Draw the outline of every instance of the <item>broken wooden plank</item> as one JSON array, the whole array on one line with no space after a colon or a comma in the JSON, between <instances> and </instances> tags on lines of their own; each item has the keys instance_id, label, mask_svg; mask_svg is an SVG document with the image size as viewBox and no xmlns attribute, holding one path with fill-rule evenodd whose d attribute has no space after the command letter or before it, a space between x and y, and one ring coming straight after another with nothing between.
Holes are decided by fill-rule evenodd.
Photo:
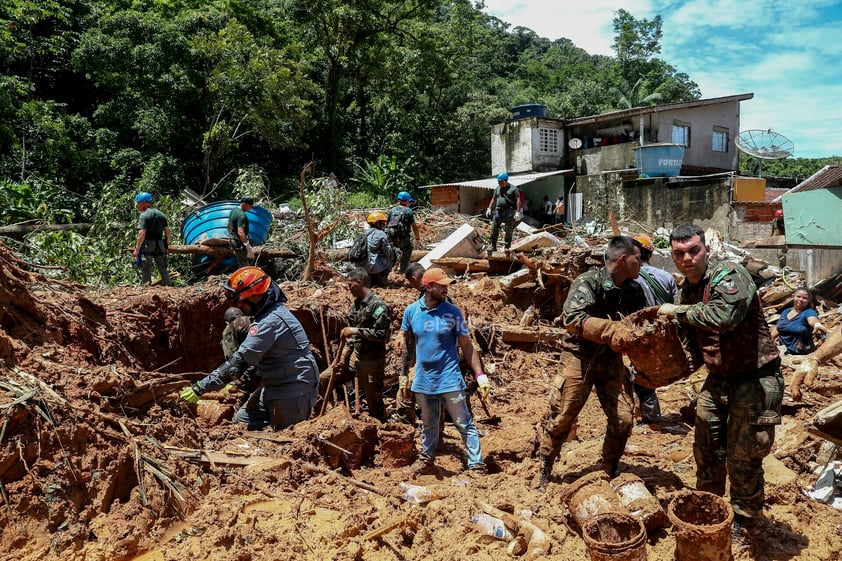
<instances>
[{"instance_id":1,"label":"broken wooden plank","mask_svg":"<svg viewBox=\"0 0 842 561\"><path fill-rule=\"evenodd\" d=\"M525 268L517 271L500 279L500 285L506 288L513 288L531 281L535 280L536 276L535 272L527 268Z\"/></svg>"},{"instance_id":2,"label":"broken wooden plank","mask_svg":"<svg viewBox=\"0 0 842 561\"><path fill-rule=\"evenodd\" d=\"M497 327L504 342L511 343L529 343L556 344L568 333L565 329L550 327L524 327L516 325L505 325L501 327Z\"/></svg>"},{"instance_id":3,"label":"broken wooden plank","mask_svg":"<svg viewBox=\"0 0 842 561\"><path fill-rule=\"evenodd\" d=\"M170 446L162 446L166 451L173 455L189 461L202 464L215 465L252 466L266 462L275 462L280 458L269 456L242 456L219 452L196 449L182 448Z\"/></svg>"}]
</instances>

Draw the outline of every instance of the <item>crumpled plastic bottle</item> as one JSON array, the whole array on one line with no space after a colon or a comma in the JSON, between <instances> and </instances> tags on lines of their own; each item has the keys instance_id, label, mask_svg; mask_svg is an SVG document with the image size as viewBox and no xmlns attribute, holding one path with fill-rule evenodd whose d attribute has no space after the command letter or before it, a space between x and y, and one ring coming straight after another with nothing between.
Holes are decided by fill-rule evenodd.
<instances>
[{"instance_id":1,"label":"crumpled plastic bottle","mask_svg":"<svg viewBox=\"0 0 842 561\"><path fill-rule=\"evenodd\" d=\"M504 523L501 519L492 516L485 513L471 516L472 521L479 530L485 534L501 540L511 540L514 536L506 527Z\"/></svg>"},{"instance_id":2,"label":"crumpled plastic bottle","mask_svg":"<svg viewBox=\"0 0 842 561\"><path fill-rule=\"evenodd\" d=\"M399 484L399 488L405 492L401 495L403 499L416 504L422 504L430 501L434 498L432 492L427 488L423 486L413 485L402 482Z\"/></svg>"}]
</instances>

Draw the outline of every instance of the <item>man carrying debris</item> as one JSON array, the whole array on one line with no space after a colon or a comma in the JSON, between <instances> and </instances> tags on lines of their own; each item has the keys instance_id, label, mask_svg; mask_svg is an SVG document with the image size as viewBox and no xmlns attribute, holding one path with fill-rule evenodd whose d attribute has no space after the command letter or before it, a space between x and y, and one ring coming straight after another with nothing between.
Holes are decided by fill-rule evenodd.
<instances>
[{"instance_id":1,"label":"man carrying debris","mask_svg":"<svg viewBox=\"0 0 842 561\"><path fill-rule=\"evenodd\" d=\"M396 253L384 230L387 220L386 214L380 211L372 211L367 218L370 229L367 233L366 241L367 245L367 258L361 265L369 275L372 286L385 285L388 275L396 260Z\"/></svg>"},{"instance_id":2,"label":"man carrying debris","mask_svg":"<svg viewBox=\"0 0 842 561\"><path fill-rule=\"evenodd\" d=\"M229 245L236 255L239 267L243 267L249 265L254 258L254 252L249 240L249 220L246 213L253 207L254 202L252 198L248 197L241 198L239 206L231 210L227 224L227 229L229 238Z\"/></svg>"},{"instance_id":3,"label":"man carrying debris","mask_svg":"<svg viewBox=\"0 0 842 561\"><path fill-rule=\"evenodd\" d=\"M421 235L410 205L415 202L408 191L403 191L397 194L398 203L388 211L385 231L394 247L398 248L401 252L399 268L399 273L404 273L410 262L413 247L412 236L418 244Z\"/></svg>"},{"instance_id":4,"label":"man carrying debris","mask_svg":"<svg viewBox=\"0 0 842 561\"><path fill-rule=\"evenodd\" d=\"M627 236L615 236L609 240L605 254L605 266L585 272L573 281L563 308L563 314L555 320L562 323L569 332L564 339L560 370L554 378L550 392L548 413L538 444L542 465L538 491L544 491L561 448L594 387L607 419L607 427L602 449L602 469L612 477L616 475L620 459L633 426L634 401L631 384L620 353L633 343L631 331L617 320L646 306L645 296L639 284L635 282L641 266L639 242Z\"/></svg>"},{"instance_id":5,"label":"man carrying debris","mask_svg":"<svg viewBox=\"0 0 842 561\"><path fill-rule=\"evenodd\" d=\"M519 188L509 183L509 175L504 172L497 176L498 185L486 211L486 216L492 220L492 228L490 238L491 252L496 251L498 238L501 225L506 229L504 249L509 249L511 245L515 223L522 219L522 210L523 198Z\"/></svg>"},{"instance_id":6,"label":"man carrying debris","mask_svg":"<svg viewBox=\"0 0 842 561\"><path fill-rule=\"evenodd\" d=\"M146 285L151 283L153 260L161 276L161 286L170 286L170 279L168 271L168 250L170 243L171 235L166 216L160 211L153 207L153 196L147 192L141 192L135 198L136 208L140 213L137 225L138 232L133 257L138 260L141 270L142 284Z\"/></svg>"},{"instance_id":7,"label":"man carrying debris","mask_svg":"<svg viewBox=\"0 0 842 561\"><path fill-rule=\"evenodd\" d=\"M347 275L349 289L355 299L348 315L348 327L343 328L341 336L344 340L343 353L339 363L335 368L329 368L320 374L319 393L324 400L331 377L335 387L357 377L366 400L370 415L382 421L386 420L382 394L386 361L386 346L390 333L390 311L388 306L370 287L370 278L362 268L354 268Z\"/></svg>"},{"instance_id":8,"label":"man carrying debris","mask_svg":"<svg viewBox=\"0 0 842 561\"><path fill-rule=\"evenodd\" d=\"M694 454L697 466L697 489L724 496L727 476L730 481L730 500L735 514L732 532L732 544L750 547L752 528L764 511L764 480L763 459L772 449L776 425L782 423L780 415L783 387L778 351L764 316L760 298L752 277L742 265L710 259L704 231L694 224L681 224L674 229L670 238L673 259L679 271L686 277L681 287L677 305L666 303L659 308L659 313L677 320L691 331L691 350L700 355L709 373L699 394L696 407Z\"/></svg>"},{"instance_id":9,"label":"man carrying debris","mask_svg":"<svg viewBox=\"0 0 842 561\"><path fill-rule=\"evenodd\" d=\"M467 450L467 468L473 472L486 473L488 469L483 461L479 434L467 404L466 385L459 366L458 344L470 364L479 386L478 391L484 400L490 390L490 382L481 369L480 360L472 344L467 325L460 309L447 301L448 284L454 282L441 268L432 268L423 273L422 282L426 290L421 298L407 307L402 320L401 330L405 343L401 375L407 378L411 364L415 363L415 375L411 388L421 409L422 423L422 453L412 468L418 473L425 473L434 470L434 457L439 438L440 411L443 404L460 433Z\"/></svg>"},{"instance_id":10,"label":"man carrying debris","mask_svg":"<svg viewBox=\"0 0 842 561\"><path fill-rule=\"evenodd\" d=\"M679 292L673 275L666 271L652 266L649 262L654 251L654 246L649 235L641 233L634 236L641 246L641 267L639 275L636 281L644 291L648 307L668 303L673 303ZM660 404L655 390L634 383L634 390L640 402L641 413L644 423L659 423L661 415Z\"/></svg>"},{"instance_id":11,"label":"man carrying debris","mask_svg":"<svg viewBox=\"0 0 842 561\"><path fill-rule=\"evenodd\" d=\"M196 403L203 393L220 389L239 376L251 365L256 365L257 373L261 380L260 387L251 394L246 402L235 414L233 420L246 425L249 430L258 430L268 426L279 430L309 418L317 397L318 377L317 364L310 350L310 343L301 324L283 303L285 298L281 290L263 270L257 267L248 266L236 270L223 287L234 304L253 319L246 338L236 351L233 356L200 381L181 390L180 397L189 403Z\"/></svg>"}]
</instances>

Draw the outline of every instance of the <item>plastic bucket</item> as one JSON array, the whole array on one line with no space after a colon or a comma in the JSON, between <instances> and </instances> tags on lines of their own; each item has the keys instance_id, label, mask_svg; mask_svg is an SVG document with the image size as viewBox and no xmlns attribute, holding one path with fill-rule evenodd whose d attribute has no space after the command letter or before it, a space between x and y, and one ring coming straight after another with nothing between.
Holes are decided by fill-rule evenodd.
<instances>
[{"instance_id":1,"label":"plastic bucket","mask_svg":"<svg viewBox=\"0 0 842 561\"><path fill-rule=\"evenodd\" d=\"M583 529L583 538L587 546L591 561L647 561L646 540L646 533L642 522L630 514L620 513L602 513L585 522Z\"/></svg>"},{"instance_id":2,"label":"plastic bucket","mask_svg":"<svg viewBox=\"0 0 842 561\"><path fill-rule=\"evenodd\" d=\"M647 532L655 531L665 526L667 522L667 516L659 501L651 494L640 477L632 474L623 474L611 481L611 485L618 497L621 503L634 517L642 522Z\"/></svg>"},{"instance_id":3,"label":"plastic bucket","mask_svg":"<svg viewBox=\"0 0 842 561\"><path fill-rule=\"evenodd\" d=\"M194 210L183 221L181 231L182 238L187 245L199 244L204 245L227 245L229 236L227 229L228 218L231 211L240 205L240 201L218 201ZM246 214L249 220L249 240L253 246L259 246L265 244L268 238L272 217L270 212L259 206L253 206ZM212 257L193 254L193 268L198 272L221 274L235 269L237 264L236 258L232 256L227 257L214 266Z\"/></svg>"},{"instance_id":4,"label":"plastic bucket","mask_svg":"<svg viewBox=\"0 0 842 561\"><path fill-rule=\"evenodd\" d=\"M732 560L731 541L731 531L734 514L730 506L723 498L711 493L699 491L681 493L669 503L668 514L669 520L673 524L676 541L675 554L676 561L728 561Z\"/></svg>"}]
</instances>

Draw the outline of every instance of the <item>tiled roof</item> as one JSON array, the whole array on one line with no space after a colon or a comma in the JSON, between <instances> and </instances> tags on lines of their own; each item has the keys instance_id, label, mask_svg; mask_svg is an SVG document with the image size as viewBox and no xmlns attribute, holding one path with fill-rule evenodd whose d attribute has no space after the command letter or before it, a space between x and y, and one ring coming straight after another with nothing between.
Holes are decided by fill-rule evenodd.
<instances>
[{"instance_id":1,"label":"tiled roof","mask_svg":"<svg viewBox=\"0 0 842 561\"><path fill-rule=\"evenodd\" d=\"M786 192L785 195L789 195L795 193L828 188L842 186L842 166L834 165L828 165L823 168L802 182ZM781 203L781 195L770 202Z\"/></svg>"}]
</instances>

